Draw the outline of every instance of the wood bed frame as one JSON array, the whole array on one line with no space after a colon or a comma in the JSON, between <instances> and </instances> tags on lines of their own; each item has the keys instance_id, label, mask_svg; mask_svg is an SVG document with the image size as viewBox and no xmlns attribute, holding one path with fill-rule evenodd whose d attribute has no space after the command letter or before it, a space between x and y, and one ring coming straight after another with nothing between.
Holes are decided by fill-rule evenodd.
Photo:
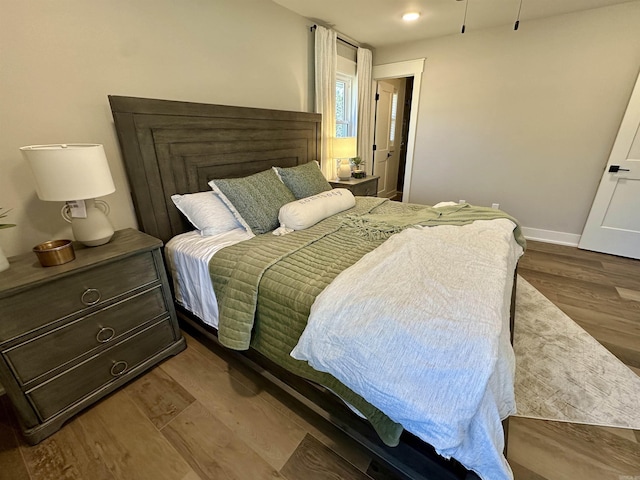
<instances>
[{"instance_id":1,"label":"wood bed frame","mask_svg":"<svg viewBox=\"0 0 640 480\"><path fill-rule=\"evenodd\" d=\"M208 180L244 176L268 169L272 166L290 167L320 158L321 115L317 114L116 96L108 96L131 188L139 229L166 242L175 235L193 229L175 207L170 199L171 195L209 191ZM375 478L440 479L478 479L475 474L467 470L454 460L446 460L436 454L432 447L407 432L403 433L400 445L392 448L383 444L369 423L356 416L336 397L321 387L291 374L253 350L246 352L231 352L256 371L329 421L367 449L374 459L368 473ZM178 305L177 310L181 323L219 345L216 329L209 327ZM505 440L509 427L505 421ZM514 312L513 297L511 321Z\"/></svg>"}]
</instances>

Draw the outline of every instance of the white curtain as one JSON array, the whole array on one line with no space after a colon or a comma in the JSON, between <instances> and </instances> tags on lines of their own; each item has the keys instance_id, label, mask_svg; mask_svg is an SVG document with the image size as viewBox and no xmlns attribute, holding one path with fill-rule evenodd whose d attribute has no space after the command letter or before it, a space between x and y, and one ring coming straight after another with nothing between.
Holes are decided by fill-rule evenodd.
<instances>
[{"instance_id":1,"label":"white curtain","mask_svg":"<svg viewBox=\"0 0 640 480\"><path fill-rule=\"evenodd\" d=\"M337 36L336 32L317 25L315 32L315 111L322 114L321 158L320 163L322 171L327 179L332 180L337 176L335 161L332 157L332 140L335 136L336 130L335 120L336 94Z\"/></svg>"},{"instance_id":2,"label":"white curtain","mask_svg":"<svg viewBox=\"0 0 640 480\"><path fill-rule=\"evenodd\" d=\"M372 118L373 89L372 74L372 52L367 49L358 47L357 52L357 75L358 95L357 132L358 144L357 148L358 154L365 162L365 170L371 174L373 161L372 134L373 123Z\"/></svg>"}]
</instances>

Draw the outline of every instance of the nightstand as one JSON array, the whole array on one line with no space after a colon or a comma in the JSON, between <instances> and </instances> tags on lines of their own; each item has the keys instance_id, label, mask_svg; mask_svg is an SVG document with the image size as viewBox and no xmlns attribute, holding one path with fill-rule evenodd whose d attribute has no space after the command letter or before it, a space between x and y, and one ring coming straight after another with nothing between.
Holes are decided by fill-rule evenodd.
<instances>
[{"instance_id":1,"label":"nightstand","mask_svg":"<svg viewBox=\"0 0 640 480\"><path fill-rule=\"evenodd\" d=\"M88 248L74 242L76 260L54 267L41 267L35 255L30 253L10 258L10 269L0 274L0 380L18 415L25 438L31 445L39 442L59 429L69 418L167 357L183 350L186 345L178 326L161 252L162 241L133 229L118 230L108 244Z\"/></svg>"},{"instance_id":2,"label":"nightstand","mask_svg":"<svg viewBox=\"0 0 640 480\"><path fill-rule=\"evenodd\" d=\"M378 181L379 177L377 176L367 176L367 177L358 179L354 178L347 180L335 180L327 182L334 188L345 188L351 191L356 196L377 196Z\"/></svg>"}]
</instances>

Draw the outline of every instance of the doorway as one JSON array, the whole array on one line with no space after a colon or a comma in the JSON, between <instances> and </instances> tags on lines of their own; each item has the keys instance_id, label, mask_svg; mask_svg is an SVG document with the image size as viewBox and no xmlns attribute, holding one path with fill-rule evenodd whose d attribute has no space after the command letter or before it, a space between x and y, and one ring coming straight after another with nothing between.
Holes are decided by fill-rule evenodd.
<instances>
[{"instance_id":1,"label":"doorway","mask_svg":"<svg viewBox=\"0 0 640 480\"><path fill-rule=\"evenodd\" d=\"M404 79L413 78L409 86L405 85L409 94L405 97L405 101L408 97L408 106L406 124L403 114L402 127L403 133L399 132L402 144L400 150L405 150L398 159L397 190L402 192L402 202L410 202L411 174L413 165L416 133L417 129L417 118L422 74L425 58L407 61L373 66L372 76L375 82L387 79ZM399 167L404 162L404 168Z\"/></svg>"},{"instance_id":2,"label":"doorway","mask_svg":"<svg viewBox=\"0 0 640 480\"><path fill-rule=\"evenodd\" d=\"M374 147L373 174L378 176L378 196L402 202L406 159L406 147L408 139L413 81L413 76L404 78L388 79L378 81L375 102Z\"/></svg>"}]
</instances>

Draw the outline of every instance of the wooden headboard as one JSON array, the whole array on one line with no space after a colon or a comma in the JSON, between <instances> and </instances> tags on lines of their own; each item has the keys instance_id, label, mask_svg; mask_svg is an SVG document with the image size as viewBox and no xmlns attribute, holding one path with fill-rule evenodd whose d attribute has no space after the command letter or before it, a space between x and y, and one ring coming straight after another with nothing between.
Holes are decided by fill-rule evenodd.
<instances>
[{"instance_id":1,"label":"wooden headboard","mask_svg":"<svg viewBox=\"0 0 640 480\"><path fill-rule=\"evenodd\" d=\"M212 179L245 176L276 166L290 167L320 158L321 114L296 112L116 96L108 96L130 185L138 222L141 230L166 242L172 237L193 228L173 205L171 195L211 190L207 183Z\"/></svg>"}]
</instances>

